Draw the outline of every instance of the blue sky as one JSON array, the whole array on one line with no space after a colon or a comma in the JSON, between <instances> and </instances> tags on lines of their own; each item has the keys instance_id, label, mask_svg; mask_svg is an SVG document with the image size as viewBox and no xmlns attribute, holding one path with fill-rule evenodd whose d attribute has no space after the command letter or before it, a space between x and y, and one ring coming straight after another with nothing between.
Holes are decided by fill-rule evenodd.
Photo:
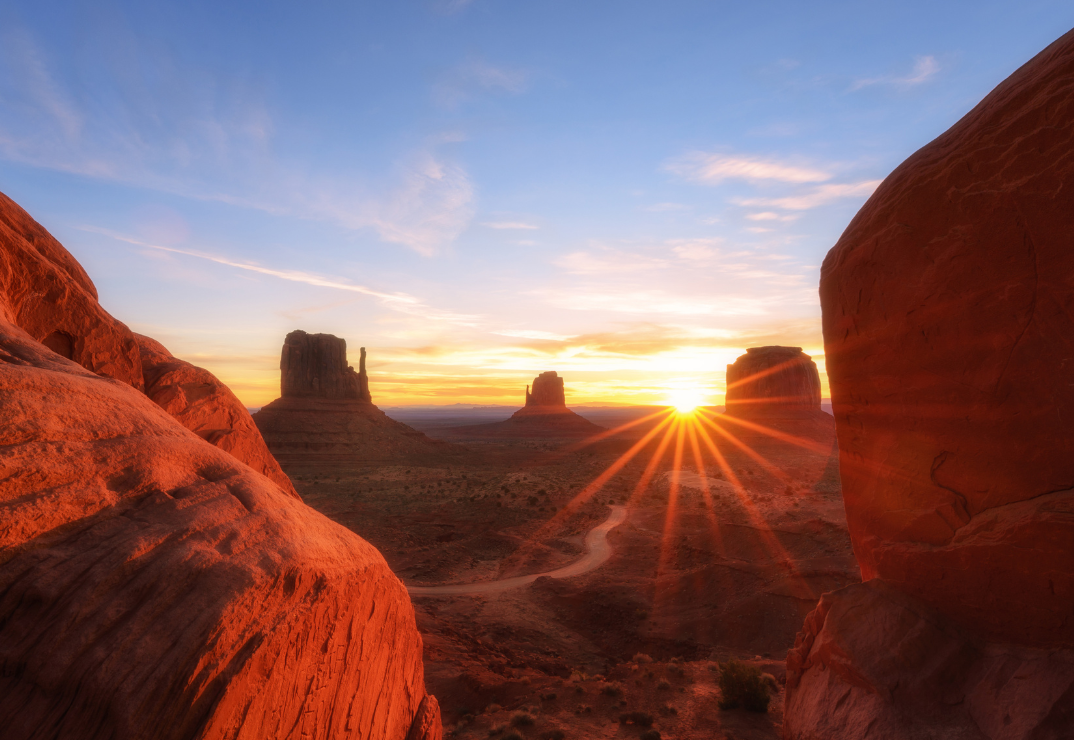
<instances>
[{"instance_id":1,"label":"blue sky","mask_svg":"<svg viewBox=\"0 0 1074 740\"><path fill-rule=\"evenodd\" d=\"M752 344L800 344L823 362L816 291L820 261L873 188L901 161L955 122L1006 76L1074 25L1074 7L1062 2L891 3L519 2L496 0L355 3L73 3L8 1L0 7L0 187L58 237L87 268L112 314L226 380L250 406L277 396L279 347L291 329L331 332L369 348L374 400L383 403L518 403L527 380L549 368L566 375L569 399L580 402L656 402L687 387L721 402L724 365Z\"/></svg>"}]
</instances>

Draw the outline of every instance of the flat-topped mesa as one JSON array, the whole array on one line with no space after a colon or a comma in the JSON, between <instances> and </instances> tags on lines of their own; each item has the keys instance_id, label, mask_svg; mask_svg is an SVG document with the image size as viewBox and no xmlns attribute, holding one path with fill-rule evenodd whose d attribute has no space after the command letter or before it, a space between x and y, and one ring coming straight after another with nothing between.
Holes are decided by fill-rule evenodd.
<instances>
[{"instance_id":1,"label":"flat-topped mesa","mask_svg":"<svg viewBox=\"0 0 1074 740\"><path fill-rule=\"evenodd\" d=\"M556 371L548 371L542 373L533 380L532 393L528 385L526 391L526 407L539 407L566 408L563 378L559 377Z\"/></svg>"},{"instance_id":2,"label":"flat-topped mesa","mask_svg":"<svg viewBox=\"0 0 1074 740\"><path fill-rule=\"evenodd\" d=\"M286 336L281 355L281 396L285 398L317 398L371 401L365 364L366 352L364 347L360 349L360 363L358 372L348 365L346 340L330 334L310 334L297 329Z\"/></svg>"},{"instance_id":3,"label":"flat-topped mesa","mask_svg":"<svg viewBox=\"0 0 1074 740\"><path fill-rule=\"evenodd\" d=\"M726 381L727 386L725 403L727 413L739 415L759 413L766 414L820 412L821 392L819 373L815 363L798 347L766 346L750 348L732 364L727 366Z\"/></svg>"}]
</instances>

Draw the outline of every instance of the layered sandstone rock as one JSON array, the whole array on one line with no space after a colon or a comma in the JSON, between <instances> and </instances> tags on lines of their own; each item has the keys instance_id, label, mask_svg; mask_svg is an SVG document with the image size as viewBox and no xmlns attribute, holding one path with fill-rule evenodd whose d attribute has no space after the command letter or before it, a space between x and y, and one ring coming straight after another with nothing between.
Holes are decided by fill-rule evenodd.
<instances>
[{"instance_id":1,"label":"layered sandstone rock","mask_svg":"<svg viewBox=\"0 0 1074 740\"><path fill-rule=\"evenodd\" d=\"M360 369L357 373L347 362L346 340L329 334L311 334L298 330L286 335L281 358L281 396L285 398L316 398L371 401L365 364L366 352L364 347L360 349Z\"/></svg>"},{"instance_id":2,"label":"layered sandstone rock","mask_svg":"<svg viewBox=\"0 0 1074 740\"><path fill-rule=\"evenodd\" d=\"M208 371L174 357L158 342L142 335L135 334L140 353L146 395L186 427L208 442L222 449L266 476L284 490L297 497L291 482L269 451L251 415L231 390Z\"/></svg>"},{"instance_id":3,"label":"layered sandstone rock","mask_svg":"<svg viewBox=\"0 0 1074 740\"><path fill-rule=\"evenodd\" d=\"M252 417L273 456L285 464L338 463L358 463L454 453L452 445L428 438L425 434L392 419L371 403L365 361L365 348L361 349L360 371L356 373L348 364L345 340L328 334L309 334L303 331L293 331L285 339L281 359L281 397L263 407Z\"/></svg>"},{"instance_id":4,"label":"layered sandstone rock","mask_svg":"<svg viewBox=\"0 0 1074 740\"><path fill-rule=\"evenodd\" d=\"M525 407L551 407L566 408L564 382L563 378L559 377L556 371L548 371L540 374L533 381L532 394L528 385L526 390Z\"/></svg>"},{"instance_id":5,"label":"layered sandstone rock","mask_svg":"<svg viewBox=\"0 0 1074 740\"><path fill-rule=\"evenodd\" d=\"M160 406L141 392L142 356L133 336L97 307L88 278L60 246L33 229L12 230L10 201L6 201L0 256L0 694L0 724L4 738L139 739L318 737L440 740L437 704L424 690L420 639L407 593L374 547L307 507L276 483L191 431L161 406L170 407L190 425L218 424L219 412L200 403L221 391L197 369L174 362L160 346L145 339L148 388L160 394ZM35 318L35 299L44 315L60 315L57 304L79 315L60 325L70 331L73 361L36 340L49 322Z\"/></svg>"},{"instance_id":6,"label":"layered sandstone rock","mask_svg":"<svg viewBox=\"0 0 1074 740\"><path fill-rule=\"evenodd\" d=\"M126 326L109 315L98 303L96 288L81 266L59 242L8 197L0 193L0 289L4 297L4 318L61 356L72 360L95 373L120 380L141 391L143 382L139 350L133 334Z\"/></svg>"},{"instance_id":7,"label":"layered sandstone rock","mask_svg":"<svg viewBox=\"0 0 1074 740\"><path fill-rule=\"evenodd\" d=\"M751 415L756 414L777 416L789 412L820 412L821 390L818 368L810 356L803 353L800 347L766 346L750 348L732 364L726 366L726 412L739 415Z\"/></svg>"},{"instance_id":8,"label":"layered sandstone rock","mask_svg":"<svg viewBox=\"0 0 1074 740\"><path fill-rule=\"evenodd\" d=\"M99 306L96 290L88 275L66 249L14 202L0 193L0 290L3 296L1 315L57 354L99 375L114 378L145 392L185 426L262 473L296 496L292 485L268 451L248 412L230 390L210 373L173 357L157 341L135 334Z\"/></svg>"},{"instance_id":9,"label":"layered sandstone rock","mask_svg":"<svg viewBox=\"0 0 1074 740\"><path fill-rule=\"evenodd\" d=\"M855 218L823 264L821 286L827 367L838 430L843 488L849 528L864 579L878 579L909 600L889 609L871 592L833 595L829 614L818 613L801 636L789 685L832 684L823 691L789 690L784 734L794 738L830 737L819 717L827 711L829 723L854 710L835 696L858 696L875 684L876 656L895 650L899 665L890 674L903 676L897 696L880 692L873 725L875 737L912 737L884 724L897 704L933 679L921 670L939 647L882 627L848 635L866 610L900 615L910 636L929 630L925 608L948 624L947 652L965 641L978 652L1036 650L1033 660L1007 659L988 671L1000 718L976 734L968 723L954 737L1062 737L1074 732L1069 678L1074 635L1074 413L1074 251L1070 246L1074 213L1074 31L1022 67L946 133L914 155L889 176ZM1028 702L1038 719L1018 719L1023 685L1043 696L1064 698L1067 713L1057 719L1046 703ZM976 658L935 679L949 688L966 681ZM824 647L853 644L843 651L845 670L833 672ZM835 605L859 599L870 603L852 613Z\"/></svg>"}]
</instances>

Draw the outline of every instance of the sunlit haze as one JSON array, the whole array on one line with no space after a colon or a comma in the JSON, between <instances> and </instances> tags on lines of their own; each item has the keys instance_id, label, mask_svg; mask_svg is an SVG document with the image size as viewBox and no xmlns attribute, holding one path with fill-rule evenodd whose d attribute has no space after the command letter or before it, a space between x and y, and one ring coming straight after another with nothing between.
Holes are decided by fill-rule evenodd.
<instances>
[{"instance_id":1,"label":"sunlit haze","mask_svg":"<svg viewBox=\"0 0 1074 740\"><path fill-rule=\"evenodd\" d=\"M894 167L957 120L1001 80L1071 26L1070 6L1063 2L858 3L554 2L471 0L383 3L65 3L12 1L0 8L0 188L48 228L93 276L106 310L185 359L212 370L252 407L279 395L279 354L284 335L295 328L345 337L356 365L358 346L367 347L373 402L381 404L522 404L525 385L543 370L565 377L568 404L662 404L684 411L723 403L725 366L751 345L799 345L817 361L827 397L817 289L820 262L859 207Z\"/></svg>"}]
</instances>

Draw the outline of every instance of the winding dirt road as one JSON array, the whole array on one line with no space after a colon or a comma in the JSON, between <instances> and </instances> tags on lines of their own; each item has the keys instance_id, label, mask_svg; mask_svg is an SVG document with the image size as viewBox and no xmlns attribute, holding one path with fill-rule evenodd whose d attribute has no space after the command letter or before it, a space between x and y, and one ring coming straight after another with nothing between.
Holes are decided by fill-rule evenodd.
<instances>
[{"instance_id":1,"label":"winding dirt road","mask_svg":"<svg viewBox=\"0 0 1074 740\"><path fill-rule=\"evenodd\" d=\"M406 586L411 596L425 596L493 593L512 589L527 585L541 577L566 578L582 574L594 570L608 560L613 552L606 535L626 519L627 513L625 506L614 505L610 507L612 511L607 520L592 529L586 534L585 541L587 553L579 560L558 569L546 572L488 582L434 586Z\"/></svg>"}]
</instances>

